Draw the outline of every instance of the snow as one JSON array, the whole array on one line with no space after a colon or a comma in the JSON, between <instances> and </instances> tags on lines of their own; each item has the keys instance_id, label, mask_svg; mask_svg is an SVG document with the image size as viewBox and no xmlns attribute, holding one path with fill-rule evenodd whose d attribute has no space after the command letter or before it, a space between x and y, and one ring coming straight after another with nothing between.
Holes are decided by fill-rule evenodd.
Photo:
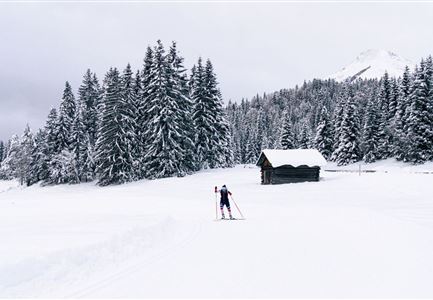
<instances>
[{"instance_id":1,"label":"snow","mask_svg":"<svg viewBox=\"0 0 433 300\"><path fill-rule=\"evenodd\" d=\"M401 172L356 174L350 173L321 172L321 181L281 185L260 185L260 168L239 166L235 168L203 171L191 176L138 182L101 188L92 184L16 188L16 182L1 182L0 205L0 297L134 297L138 298L159 297L356 297L433 297L433 255L433 194L432 175ZM215 198L213 188L224 184L231 191L246 220L215 222ZM234 216L239 216L233 203Z\"/></svg>"},{"instance_id":2,"label":"snow","mask_svg":"<svg viewBox=\"0 0 433 300\"><path fill-rule=\"evenodd\" d=\"M390 51L375 49L370 49L363 52L352 62L347 66L343 68L339 71L327 77L338 81L342 81L353 77L365 79L381 78L384 74L386 70L391 77L400 77L403 73L407 65L412 70L414 69L414 65L411 61L400 56Z\"/></svg>"},{"instance_id":3,"label":"snow","mask_svg":"<svg viewBox=\"0 0 433 300\"><path fill-rule=\"evenodd\" d=\"M296 167L303 165L310 166L325 166L327 163L325 159L318 150L314 149L296 149L284 150L270 149L266 149L262 151L262 155L264 154L273 167L276 168L285 165L290 165ZM260 161L261 156L258 160Z\"/></svg>"},{"instance_id":4,"label":"snow","mask_svg":"<svg viewBox=\"0 0 433 300\"><path fill-rule=\"evenodd\" d=\"M385 160L380 160L373 163L366 163L362 161L360 162L347 165L343 166L339 166L334 162L328 162L325 170L351 171L358 172L360 167L362 171L370 171L386 173L429 173L433 174L433 162L427 162L423 164L418 164L406 163L398 161L394 158L389 158Z\"/></svg>"}]
</instances>

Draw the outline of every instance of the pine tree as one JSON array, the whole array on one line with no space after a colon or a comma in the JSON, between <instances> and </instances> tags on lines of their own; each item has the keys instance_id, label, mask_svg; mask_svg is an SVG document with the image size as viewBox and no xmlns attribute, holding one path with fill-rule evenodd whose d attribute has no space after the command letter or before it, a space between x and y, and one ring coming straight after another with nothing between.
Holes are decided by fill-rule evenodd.
<instances>
[{"instance_id":1,"label":"pine tree","mask_svg":"<svg viewBox=\"0 0 433 300\"><path fill-rule=\"evenodd\" d=\"M374 97L372 97L369 102L367 108L366 113L366 117L363 134L363 142L362 144L364 155L363 159L368 163L374 162L379 159L378 150L378 143L379 139L378 134L379 130L377 104Z\"/></svg>"},{"instance_id":2,"label":"pine tree","mask_svg":"<svg viewBox=\"0 0 433 300\"><path fill-rule=\"evenodd\" d=\"M148 46L144 60L144 64L142 72L140 78L141 78L140 87L140 94L137 100L137 107L138 111L137 122L138 135L137 137L139 141L137 150L140 156L139 165L141 166L137 169L139 178L144 178L146 175L145 160L146 162L146 147L150 142L152 138L151 136L146 136L146 130L150 121L150 117L148 114L149 109L150 109L148 100L151 86L150 84L152 79L151 71L153 63L153 50Z\"/></svg>"},{"instance_id":3,"label":"pine tree","mask_svg":"<svg viewBox=\"0 0 433 300\"><path fill-rule=\"evenodd\" d=\"M408 122L408 131L407 135L408 145L408 150L406 160L415 163L422 163L431 158L432 156L433 138L431 112L431 107L430 107L432 91L432 84L431 79L432 68L431 61L426 62L421 61L420 66L415 72L410 97L411 106L410 110L410 114Z\"/></svg>"},{"instance_id":4,"label":"pine tree","mask_svg":"<svg viewBox=\"0 0 433 300\"><path fill-rule=\"evenodd\" d=\"M311 148L311 134L308 128L306 121L304 121L301 126L299 136L297 143L297 148L302 149L307 149Z\"/></svg>"},{"instance_id":5,"label":"pine tree","mask_svg":"<svg viewBox=\"0 0 433 300\"><path fill-rule=\"evenodd\" d=\"M153 137L146 149L146 158L145 165L148 178L159 178L185 175L185 171L182 167L182 160L184 153L182 146L182 138L184 137L181 130L182 122L179 113L179 93L176 80L175 71L169 61L161 41L158 41L154 51L154 58L151 71L151 79L146 92L147 93L146 100L149 106L147 113L149 120L148 126L145 135Z\"/></svg>"},{"instance_id":6,"label":"pine tree","mask_svg":"<svg viewBox=\"0 0 433 300\"><path fill-rule=\"evenodd\" d=\"M208 107L208 110L211 114L211 120L214 122L211 124L213 135L209 136L210 146L210 151L208 154L208 160L210 168L223 167L227 167L232 165L233 157L230 142L231 137L230 136L229 126L227 122L225 113L222 107L222 98L220 90L218 89L216 76L211 61L207 59L204 74L205 99L204 101Z\"/></svg>"},{"instance_id":7,"label":"pine tree","mask_svg":"<svg viewBox=\"0 0 433 300\"><path fill-rule=\"evenodd\" d=\"M83 121L84 119L84 114L79 107L76 113L72 127L70 146L71 151L73 155L74 168L74 172L71 176L71 183L79 183L82 181L87 181L92 180L93 166L88 164L93 160L88 156L92 154L89 151L89 146L91 149L90 140L90 136L88 132L86 132L85 126Z\"/></svg>"},{"instance_id":8,"label":"pine tree","mask_svg":"<svg viewBox=\"0 0 433 300\"><path fill-rule=\"evenodd\" d=\"M196 127L195 140L195 145L199 169L207 168L210 167L209 157L211 149L211 137L215 136L214 120L205 98L204 70L201 57L199 59L197 65L194 69L193 76L190 81L191 91L191 97L194 103L193 116L193 121Z\"/></svg>"},{"instance_id":9,"label":"pine tree","mask_svg":"<svg viewBox=\"0 0 433 300\"><path fill-rule=\"evenodd\" d=\"M169 54L169 60L174 78L175 86L175 93L179 108L177 113L179 116L180 122L179 124L183 132L184 137L181 141L181 148L183 149L182 168L183 172L188 173L198 170L198 165L196 161L194 138L195 136L195 127L192 116L193 107L193 103L190 96L186 71L183 65L183 58L178 55L175 42L173 42Z\"/></svg>"},{"instance_id":10,"label":"pine tree","mask_svg":"<svg viewBox=\"0 0 433 300\"><path fill-rule=\"evenodd\" d=\"M337 102L335 110L333 116L333 125L334 139L333 152L331 156L331 161L336 161L337 157L337 150L339 146L340 137L341 131L341 127L344 116L344 110L345 104L347 100L350 96L350 91L349 87L345 84L344 84L341 92L337 99Z\"/></svg>"},{"instance_id":11,"label":"pine tree","mask_svg":"<svg viewBox=\"0 0 433 300\"><path fill-rule=\"evenodd\" d=\"M130 155L127 151L122 135L124 134L122 124L122 95L120 75L116 68L111 68L107 74L105 79L106 85L105 94L103 100L103 106L102 117L98 134L98 139L96 145L96 157L95 157L97 173L99 177L99 184L103 186L105 185L123 183L131 180L130 167Z\"/></svg>"},{"instance_id":12,"label":"pine tree","mask_svg":"<svg viewBox=\"0 0 433 300\"><path fill-rule=\"evenodd\" d=\"M399 93L395 115L393 122L394 134L392 150L392 155L396 157L397 160L403 160L407 152L407 148L408 144L406 134L407 136L407 122L409 110L409 106L410 84L411 86L410 77L410 72L408 67L406 66L405 70L402 77L399 87Z\"/></svg>"},{"instance_id":13,"label":"pine tree","mask_svg":"<svg viewBox=\"0 0 433 300\"><path fill-rule=\"evenodd\" d=\"M314 143L317 150L319 150L323 156L328 160L331 156L333 148L332 127L330 123L329 118L328 111L324 105L322 108L318 125L316 129L316 134Z\"/></svg>"},{"instance_id":14,"label":"pine tree","mask_svg":"<svg viewBox=\"0 0 433 300\"><path fill-rule=\"evenodd\" d=\"M130 64L128 64L125 69L121 77L121 99L119 108L121 117L121 136L124 154L124 171L130 181L140 178L140 173L136 169L140 164L141 155L139 147L139 139L137 135L138 127L137 122L138 110L137 87L134 80Z\"/></svg>"},{"instance_id":15,"label":"pine tree","mask_svg":"<svg viewBox=\"0 0 433 300\"><path fill-rule=\"evenodd\" d=\"M100 97L99 84L95 74L93 75L89 68L85 74L81 85L78 91L78 101L81 107L80 109L82 113L82 120L84 128L84 132L88 135L92 148L95 143L96 139L97 121L98 114L97 113L98 102Z\"/></svg>"},{"instance_id":16,"label":"pine tree","mask_svg":"<svg viewBox=\"0 0 433 300\"><path fill-rule=\"evenodd\" d=\"M19 163L21 156L20 149L21 151L21 141L18 135L14 135L8 140L7 154L0 167L0 179L7 180L19 177Z\"/></svg>"},{"instance_id":17,"label":"pine tree","mask_svg":"<svg viewBox=\"0 0 433 300\"><path fill-rule=\"evenodd\" d=\"M4 153L5 151L5 147L4 142L0 140L0 165L2 161L3 161L5 157Z\"/></svg>"},{"instance_id":18,"label":"pine tree","mask_svg":"<svg viewBox=\"0 0 433 300\"><path fill-rule=\"evenodd\" d=\"M339 165L345 165L359 161L361 157L360 153L359 140L359 130L357 116L357 109L355 99L356 98L352 96L347 100L344 111L344 115L343 120L341 126L341 131L339 139L339 145L336 151L336 160Z\"/></svg>"},{"instance_id":19,"label":"pine tree","mask_svg":"<svg viewBox=\"0 0 433 300\"><path fill-rule=\"evenodd\" d=\"M59 150L69 150L70 142L70 134L75 116L76 110L76 105L75 100L70 84L66 82L64 91L62 101L60 105L60 109L58 123L58 132L57 137L58 141L57 142L59 146Z\"/></svg>"},{"instance_id":20,"label":"pine tree","mask_svg":"<svg viewBox=\"0 0 433 300\"><path fill-rule=\"evenodd\" d=\"M390 111L391 93L391 86L388 74L386 72L381 80L381 85L378 99L379 103L380 111L378 135L379 140L378 147L378 159L385 159L391 156L391 152L392 138L392 132L390 126L390 120L392 116Z\"/></svg>"},{"instance_id":21,"label":"pine tree","mask_svg":"<svg viewBox=\"0 0 433 300\"><path fill-rule=\"evenodd\" d=\"M286 111L285 116L284 123L282 131L281 139L281 143L282 149L286 150L289 149L295 149L295 142L294 135L290 119L287 112Z\"/></svg>"},{"instance_id":22,"label":"pine tree","mask_svg":"<svg viewBox=\"0 0 433 300\"><path fill-rule=\"evenodd\" d=\"M46 145L47 149L46 152L49 157L50 157L56 154L60 151L60 146L58 142L58 117L57 110L53 108L52 108L47 118L47 121L45 126L46 140Z\"/></svg>"},{"instance_id":23,"label":"pine tree","mask_svg":"<svg viewBox=\"0 0 433 300\"><path fill-rule=\"evenodd\" d=\"M45 181L49 179L49 166L50 160L47 151L48 148L46 143L47 139L45 130L39 129L34 138L35 145L31 154L30 165L30 174L28 183L31 185L36 183L40 181Z\"/></svg>"}]
</instances>

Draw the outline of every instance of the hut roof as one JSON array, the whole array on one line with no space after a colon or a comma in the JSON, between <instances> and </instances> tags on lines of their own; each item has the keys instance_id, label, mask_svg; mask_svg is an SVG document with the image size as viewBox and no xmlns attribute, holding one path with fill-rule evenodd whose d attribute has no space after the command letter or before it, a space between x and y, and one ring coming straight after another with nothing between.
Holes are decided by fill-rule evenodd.
<instances>
[{"instance_id":1,"label":"hut roof","mask_svg":"<svg viewBox=\"0 0 433 300\"><path fill-rule=\"evenodd\" d=\"M305 165L309 167L318 166L323 166L327 163L325 159L318 150L314 149L298 149L284 150L266 149L261 151L262 152L256 164L257 166L261 166L266 158L272 166L272 167L276 168L285 165L290 165L294 167L298 167L302 165Z\"/></svg>"}]
</instances>

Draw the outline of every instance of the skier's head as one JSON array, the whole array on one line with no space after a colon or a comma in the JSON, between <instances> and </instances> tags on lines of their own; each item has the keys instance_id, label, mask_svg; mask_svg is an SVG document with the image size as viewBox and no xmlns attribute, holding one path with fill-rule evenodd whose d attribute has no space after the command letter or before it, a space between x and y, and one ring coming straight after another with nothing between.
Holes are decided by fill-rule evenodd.
<instances>
[{"instance_id":1,"label":"skier's head","mask_svg":"<svg viewBox=\"0 0 433 300\"><path fill-rule=\"evenodd\" d=\"M226 185L221 186L224 188L226 188Z\"/></svg>"}]
</instances>

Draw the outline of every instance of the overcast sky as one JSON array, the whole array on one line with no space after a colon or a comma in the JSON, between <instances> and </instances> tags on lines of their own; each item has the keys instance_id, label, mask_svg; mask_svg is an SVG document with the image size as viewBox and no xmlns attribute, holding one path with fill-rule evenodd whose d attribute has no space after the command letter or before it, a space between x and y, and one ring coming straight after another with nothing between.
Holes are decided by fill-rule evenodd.
<instances>
[{"instance_id":1,"label":"overcast sky","mask_svg":"<svg viewBox=\"0 0 433 300\"><path fill-rule=\"evenodd\" d=\"M433 52L433 4L387 3L378 4L364 3L142 3L0 3L0 139L6 140L13 133L21 133L27 121L34 130L43 125L51 107L58 107L64 86L64 82L68 79L76 92L86 68L96 72L100 80L111 65L123 69L129 61L135 69L140 68L147 45L153 45L160 38L167 47L172 40L177 41L179 50L185 61L187 67L191 67L199 56L212 59L225 101L251 97L258 93L268 92L291 87L310 79L323 77L333 73L349 63L362 51L373 48L390 50L415 62Z\"/></svg>"}]
</instances>

